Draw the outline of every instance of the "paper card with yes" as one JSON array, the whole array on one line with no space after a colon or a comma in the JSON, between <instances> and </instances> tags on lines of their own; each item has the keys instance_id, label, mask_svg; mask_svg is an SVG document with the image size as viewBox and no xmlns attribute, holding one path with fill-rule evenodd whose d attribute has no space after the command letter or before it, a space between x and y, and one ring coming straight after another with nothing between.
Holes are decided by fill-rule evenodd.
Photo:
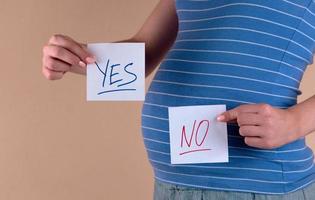
<instances>
[{"instance_id":1,"label":"paper card with yes","mask_svg":"<svg viewBox=\"0 0 315 200\"><path fill-rule=\"evenodd\" d=\"M88 48L91 53L95 55L97 59L96 62L87 66L87 101L143 101L145 97L145 47L144 43L95 43L93 44L88 44Z\"/></svg>"},{"instance_id":2,"label":"paper card with yes","mask_svg":"<svg viewBox=\"0 0 315 200\"><path fill-rule=\"evenodd\" d=\"M193 106L169 107L169 119L170 141L171 164L205 163L228 162L228 153L227 130L227 126L225 122L219 122L215 119L218 115L226 111L226 105L206 105L204 106Z\"/></svg>"}]
</instances>

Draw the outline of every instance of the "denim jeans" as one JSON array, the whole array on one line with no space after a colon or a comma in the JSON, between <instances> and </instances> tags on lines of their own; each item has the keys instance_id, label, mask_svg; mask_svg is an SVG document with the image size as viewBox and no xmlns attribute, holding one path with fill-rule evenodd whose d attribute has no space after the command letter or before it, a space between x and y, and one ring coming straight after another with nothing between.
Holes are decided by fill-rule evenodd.
<instances>
[{"instance_id":1,"label":"denim jeans","mask_svg":"<svg viewBox=\"0 0 315 200\"><path fill-rule=\"evenodd\" d=\"M264 194L241 192L226 191L203 189L193 188L181 186L170 184L155 180L154 191L154 200L315 200L315 183L309 185L303 188L293 192L281 195Z\"/></svg>"}]
</instances>

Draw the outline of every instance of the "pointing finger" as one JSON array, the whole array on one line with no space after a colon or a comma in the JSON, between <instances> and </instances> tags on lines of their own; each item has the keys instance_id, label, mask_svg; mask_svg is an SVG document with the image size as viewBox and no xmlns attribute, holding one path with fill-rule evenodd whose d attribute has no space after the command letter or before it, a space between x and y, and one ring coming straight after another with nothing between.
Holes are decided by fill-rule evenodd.
<instances>
[{"instance_id":1,"label":"pointing finger","mask_svg":"<svg viewBox=\"0 0 315 200\"><path fill-rule=\"evenodd\" d=\"M232 109L225 112L221 114L221 115L217 117L217 120L222 122L226 122L234 120L236 120L239 112L238 107L233 109Z\"/></svg>"}]
</instances>

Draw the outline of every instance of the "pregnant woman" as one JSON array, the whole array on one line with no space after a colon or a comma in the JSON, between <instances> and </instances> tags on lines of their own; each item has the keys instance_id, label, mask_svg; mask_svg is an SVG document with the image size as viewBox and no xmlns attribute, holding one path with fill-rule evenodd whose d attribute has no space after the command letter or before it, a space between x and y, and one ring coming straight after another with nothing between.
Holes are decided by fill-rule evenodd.
<instances>
[{"instance_id":1,"label":"pregnant woman","mask_svg":"<svg viewBox=\"0 0 315 200\"><path fill-rule=\"evenodd\" d=\"M142 112L142 132L149 160L154 170L155 178L154 199L161 199L284 199L288 200L315 199L315 170L313 152L305 143L305 136L315 130L315 95L297 105L297 96L301 94L299 85L306 67L313 62L313 55L315 48L315 3L311 0L235 0L213 1L161 0L137 34L120 42L146 42L146 71L148 76L161 61L161 63L147 93ZM228 110L217 117L219 121L228 122L229 163L174 165L170 163L168 107L176 106L211 105L225 104ZM61 35L53 35L43 50L43 74L50 80L61 79L65 73L69 71L82 74L86 74L86 64L94 62L96 58L87 51L86 46L75 41L69 37Z\"/></svg>"}]
</instances>

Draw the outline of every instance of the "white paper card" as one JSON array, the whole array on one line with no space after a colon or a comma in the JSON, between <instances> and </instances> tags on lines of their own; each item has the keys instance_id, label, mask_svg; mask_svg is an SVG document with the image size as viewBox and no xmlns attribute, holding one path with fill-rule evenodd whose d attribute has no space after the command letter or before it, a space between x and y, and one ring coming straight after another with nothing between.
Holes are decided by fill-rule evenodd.
<instances>
[{"instance_id":1,"label":"white paper card","mask_svg":"<svg viewBox=\"0 0 315 200\"><path fill-rule=\"evenodd\" d=\"M203 163L228 162L227 126L225 122L219 122L215 119L218 115L226 111L226 105L207 105L205 106L193 106L173 107L169 107L169 119L170 141L171 163L174 164Z\"/></svg>"},{"instance_id":2,"label":"white paper card","mask_svg":"<svg viewBox=\"0 0 315 200\"><path fill-rule=\"evenodd\" d=\"M92 44L88 44L88 50L98 58L96 62L87 66L87 101L94 101L143 101L145 97L145 47L144 43L96 43Z\"/></svg>"}]
</instances>

